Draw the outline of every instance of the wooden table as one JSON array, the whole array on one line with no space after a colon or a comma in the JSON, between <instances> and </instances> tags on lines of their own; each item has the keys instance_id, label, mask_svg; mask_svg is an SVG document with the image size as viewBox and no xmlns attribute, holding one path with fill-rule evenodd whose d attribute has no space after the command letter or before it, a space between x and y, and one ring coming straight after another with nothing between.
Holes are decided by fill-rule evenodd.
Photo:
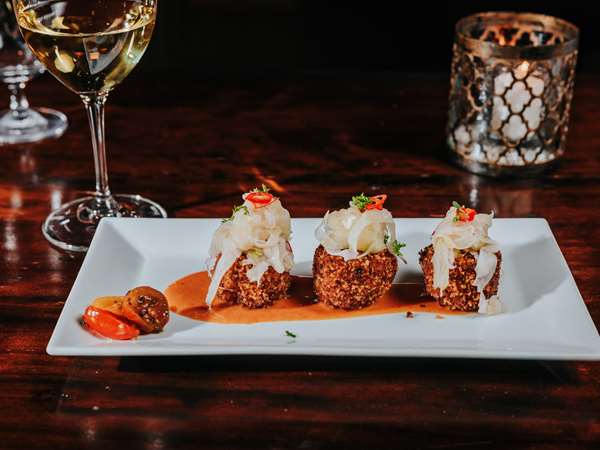
<instances>
[{"instance_id":1,"label":"wooden table","mask_svg":"<svg viewBox=\"0 0 600 450\"><path fill-rule=\"evenodd\" d=\"M0 448L228 449L457 448L582 448L600 444L600 364L592 363L463 360L276 357L104 358L49 357L44 349L82 261L50 248L39 229L50 209L93 187L93 169L87 124L78 99L48 77L30 85L31 103L59 108L68 114L72 125L61 140L0 150ZM216 82L154 78L135 73L111 98L108 115L110 167L113 191L139 193L161 202L174 217L226 217L242 191L263 182L273 186L294 216L320 216L328 208L342 206L353 192L389 193L389 207L397 217L422 217L441 213L455 198L502 217L547 217L596 323L600 317L600 78L578 77L568 152L557 170L539 179L502 181L470 175L444 162L441 156L448 84L444 76L317 75L274 81L222 79Z\"/></svg>"}]
</instances>

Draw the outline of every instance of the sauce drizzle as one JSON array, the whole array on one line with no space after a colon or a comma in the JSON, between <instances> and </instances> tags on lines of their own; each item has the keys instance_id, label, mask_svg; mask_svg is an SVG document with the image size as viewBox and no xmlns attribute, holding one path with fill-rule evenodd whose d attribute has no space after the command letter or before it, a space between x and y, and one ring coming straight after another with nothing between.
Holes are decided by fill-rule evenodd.
<instances>
[{"instance_id":1,"label":"sauce drizzle","mask_svg":"<svg viewBox=\"0 0 600 450\"><path fill-rule=\"evenodd\" d=\"M431 297L420 297L424 287L420 284L396 284L381 298L373 305L359 310L349 311L331 308L315 300L312 288L312 278L293 276L289 297L275 302L272 307L259 309L249 309L245 307L214 302L210 310L204 301L210 282L207 272L197 272L184 277L176 281L167 288L165 292L171 311L195 320L226 324L250 324L254 323L301 320L328 320L397 313L433 313L440 319L445 315L465 313L449 310L441 306Z\"/></svg>"}]
</instances>

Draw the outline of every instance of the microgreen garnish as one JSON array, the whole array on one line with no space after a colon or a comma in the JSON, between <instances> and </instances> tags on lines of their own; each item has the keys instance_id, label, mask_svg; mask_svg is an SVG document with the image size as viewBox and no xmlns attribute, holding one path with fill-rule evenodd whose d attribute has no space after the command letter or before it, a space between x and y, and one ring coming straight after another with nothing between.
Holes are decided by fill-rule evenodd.
<instances>
[{"instance_id":1,"label":"microgreen garnish","mask_svg":"<svg viewBox=\"0 0 600 450\"><path fill-rule=\"evenodd\" d=\"M235 216L239 211L244 211L242 212L246 215L250 215L249 214L248 208L244 205L238 205L240 206L235 206L233 207L231 216L228 218L222 219L222 223L225 223L233 220Z\"/></svg>"},{"instance_id":2,"label":"microgreen garnish","mask_svg":"<svg viewBox=\"0 0 600 450\"><path fill-rule=\"evenodd\" d=\"M249 191L250 193L253 192L259 192L266 193L270 192L271 189L267 186L264 184L262 184L260 188L255 188Z\"/></svg>"},{"instance_id":3,"label":"microgreen garnish","mask_svg":"<svg viewBox=\"0 0 600 450\"><path fill-rule=\"evenodd\" d=\"M285 333L287 337L296 338L297 336L296 334L291 332L287 330L286 329Z\"/></svg>"},{"instance_id":4,"label":"microgreen garnish","mask_svg":"<svg viewBox=\"0 0 600 450\"><path fill-rule=\"evenodd\" d=\"M458 213L462 207L458 202L454 201L453 200L452 205L455 209L456 207L456 213L453 219L453 222L458 222L459 220Z\"/></svg>"},{"instance_id":5,"label":"microgreen garnish","mask_svg":"<svg viewBox=\"0 0 600 450\"><path fill-rule=\"evenodd\" d=\"M383 210L383 206L387 198L387 194L381 194L374 196L369 197L362 193L360 195L354 196L352 198L351 204L358 208L362 213L366 210Z\"/></svg>"},{"instance_id":6,"label":"microgreen garnish","mask_svg":"<svg viewBox=\"0 0 600 450\"><path fill-rule=\"evenodd\" d=\"M405 243L401 243L397 240L394 240L392 244L392 251L397 257L401 257L403 256L402 251L401 253L402 248L406 247L406 245Z\"/></svg>"},{"instance_id":7,"label":"microgreen garnish","mask_svg":"<svg viewBox=\"0 0 600 450\"><path fill-rule=\"evenodd\" d=\"M244 205L240 205L238 206L234 206L233 211L232 209L232 214L235 214L240 211L243 211L245 215L249 215L249 213L248 208Z\"/></svg>"},{"instance_id":8,"label":"microgreen garnish","mask_svg":"<svg viewBox=\"0 0 600 450\"><path fill-rule=\"evenodd\" d=\"M352 199L352 204L357 207L361 211L365 209L367 205L371 203L371 199L363 193L359 194L361 195L353 196Z\"/></svg>"},{"instance_id":9,"label":"microgreen garnish","mask_svg":"<svg viewBox=\"0 0 600 450\"><path fill-rule=\"evenodd\" d=\"M386 234L385 236L384 234L384 243L386 246L389 240L390 236Z\"/></svg>"}]
</instances>

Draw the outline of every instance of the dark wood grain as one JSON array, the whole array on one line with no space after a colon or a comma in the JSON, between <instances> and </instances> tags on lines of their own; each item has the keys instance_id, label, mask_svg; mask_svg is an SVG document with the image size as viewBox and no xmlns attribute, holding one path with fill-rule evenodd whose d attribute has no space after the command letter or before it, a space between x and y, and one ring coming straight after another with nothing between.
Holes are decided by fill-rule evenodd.
<instances>
[{"instance_id":1,"label":"dark wood grain","mask_svg":"<svg viewBox=\"0 0 600 450\"><path fill-rule=\"evenodd\" d=\"M31 103L63 109L72 123L62 140L0 149L0 448L166 449L175 447L212 449L473 448L590 448L600 445L600 364L463 360L276 357L134 358L71 358L46 356L45 347L82 260L51 249L40 233L41 222L52 206L75 197L94 185L87 123L77 98L47 77L31 84ZM484 210L494 209L499 217L546 217L550 223L596 324L600 317L600 79L580 77L577 84L568 152L558 169L537 179L505 181L469 175L444 162L442 145L448 83L444 77L317 75L285 80L196 80L154 79L134 74L111 98L108 115L110 165L113 191L140 193L161 202L175 218L225 216L242 191L265 181L275 187L294 216L319 216L358 191L389 193L389 207L396 216L419 217L441 213L454 198Z\"/></svg>"}]
</instances>

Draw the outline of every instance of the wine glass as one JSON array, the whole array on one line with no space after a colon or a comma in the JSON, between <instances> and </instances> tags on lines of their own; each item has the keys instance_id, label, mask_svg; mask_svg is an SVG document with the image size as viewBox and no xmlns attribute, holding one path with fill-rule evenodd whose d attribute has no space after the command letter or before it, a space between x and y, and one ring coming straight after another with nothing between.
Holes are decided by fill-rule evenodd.
<instances>
[{"instance_id":1,"label":"wine glass","mask_svg":"<svg viewBox=\"0 0 600 450\"><path fill-rule=\"evenodd\" d=\"M14 8L19 26L29 47L50 73L69 89L81 97L87 113L91 130L96 176L96 188L93 196L78 199L66 204L48 216L43 226L44 236L55 246L70 251L86 251L100 219L104 217L166 217L166 212L159 204L138 195L112 195L109 187L105 146L104 111L108 94L132 71L143 55L150 41L155 23L157 8L157 0L13 0Z\"/></svg>"},{"instance_id":2,"label":"wine glass","mask_svg":"<svg viewBox=\"0 0 600 450\"><path fill-rule=\"evenodd\" d=\"M15 19L11 0L0 0L0 79L7 84L10 92L10 101L8 110L0 112L0 144L13 144L35 142L50 137L60 137L66 129L68 124L66 116L60 112L46 108L31 109L24 91L27 83L43 72L43 66L25 45Z\"/></svg>"}]
</instances>

